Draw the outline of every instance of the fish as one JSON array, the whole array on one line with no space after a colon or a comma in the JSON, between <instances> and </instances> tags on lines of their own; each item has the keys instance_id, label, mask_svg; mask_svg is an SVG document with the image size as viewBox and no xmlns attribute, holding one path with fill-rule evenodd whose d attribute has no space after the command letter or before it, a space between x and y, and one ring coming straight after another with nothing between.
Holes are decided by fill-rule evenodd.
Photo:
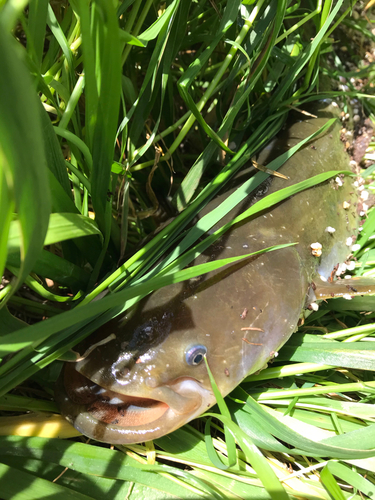
<instances>
[{"instance_id":1,"label":"fish","mask_svg":"<svg viewBox=\"0 0 375 500\"><path fill-rule=\"evenodd\" d=\"M165 287L144 298L123 315L117 316L78 346L79 352L89 352L76 362L65 362L56 385L55 397L63 416L82 434L99 441L114 444L129 444L148 441L164 436L199 416L216 403L205 360L222 395L226 396L248 376L265 368L297 328L306 311L317 299L343 294L348 291L343 284L330 283L339 263L345 262L351 250L346 244L349 237L354 242L358 232L359 218L356 207L358 195L351 176L338 176L299 193L262 212L255 218L238 223L195 260L196 264L247 254L275 245L297 243L268 253L258 254L193 279ZM326 133L300 149L279 170L286 178L269 177L256 192L250 195L226 216L211 231L228 222L262 197L323 172L350 169L348 156L340 139L340 124L337 120L335 125ZM320 128L335 112L331 104L324 103L316 118L294 119L257 157L258 164L264 165ZM229 194L224 192L205 208L205 214L220 204ZM247 172L233 182L239 184L248 176Z\"/></svg>"}]
</instances>

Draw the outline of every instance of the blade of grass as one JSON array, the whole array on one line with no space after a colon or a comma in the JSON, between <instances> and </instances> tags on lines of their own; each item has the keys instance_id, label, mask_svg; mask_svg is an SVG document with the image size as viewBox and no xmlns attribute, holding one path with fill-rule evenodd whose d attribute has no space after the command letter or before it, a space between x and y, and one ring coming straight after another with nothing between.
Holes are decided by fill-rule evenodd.
<instances>
[{"instance_id":1,"label":"blade of grass","mask_svg":"<svg viewBox=\"0 0 375 500\"><path fill-rule=\"evenodd\" d=\"M330 493L331 497L335 499L336 500L345 500L345 497L342 491L330 471L326 466L321 472L320 475L321 480L329 493Z\"/></svg>"},{"instance_id":2,"label":"blade of grass","mask_svg":"<svg viewBox=\"0 0 375 500\"><path fill-rule=\"evenodd\" d=\"M62 285L70 287L74 290L78 289L85 289L90 275L82 268L44 249L37 260L33 265L31 271L38 275L52 280ZM13 254L8 256L7 264L16 268L20 268L20 260L19 255Z\"/></svg>"},{"instance_id":3,"label":"blade of grass","mask_svg":"<svg viewBox=\"0 0 375 500\"><path fill-rule=\"evenodd\" d=\"M205 428L205 440L208 454L212 463L214 463L216 467L222 470L226 470L236 464L237 460L235 442L234 437L226 426L224 430L226 444L228 452L228 465L223 464L223 463L215 451L212 441L210 430L211 418L209 418L206 423ZM218 388L208 364L208 363L205 355L204 359L208 373L211 386L221 413L221 414L225 416L231 421L230 413L222 396Z\"/></svg>"},{"instance_id":4,"label":"blade of grass","mask_svg":"<svg viewBox=\"0 0 375 500\"><path fill-rule=\"evenodd\" d=\"M12 193L5 176L5 172L1 168L0 175L0 212L2 215L0 218L0 268L1 276L3 276L7 256L8 236L14 210L14 201L12 197ZM1 148L0 149L0 164L5 166L6 159Z\"/></svg>"},{"instance_id":5,"label":"blade of grass","mask_svg":"<svg viewBox=\"0 0 375 500\"><path fill-rule=\"evenodd\" d=\"M93 220L88 217L83 216L79 214L67 213L55 213L50 216L48 228L44 242L44 246L52 245L52 244L75 238L92 235L97 235L102 239L102 234ZM11 221L8 240L8 255L17 252L21 245L21 235L18 221Z\"/></svg>"},{"instance_id":6,"label":"blade of grass","mask_svg":"<svg viewBox=\"0 0 375 500\"><path fill-rule=\"evenodd\" d=\"M75 296L67 296L59 295L55 294L48 290L36 279L30 275L25 279L24 284L28 286L28 287L46 300L49 300L55 302L68 302L72 301L77 300L81 297L82 293L78 292ZM16 276L18 275L18 269L9 266L9 270Z\"/></svg>"},{"instance_id":7,"label":"blade of grass","mask_svg":"<svg viewBox=\"0 0 375 500\"><path fill-rule=\"evenodd\" d=\"M14 42L6 31L0 28L0 44L2 48L0 55L0 141L2 153L8 160L2 164L9 189L14 197L16 209L18 213L22 235L21 260L21 272L17 281L8 286L7 293L2 301L2 306L17 289L31 270L41 251L47 227L50 210L50 202L46 160L44 151L43 140L37 97L33 91L32 84L18 52L15 47ZM38 203L32 202L36 196Z\"/></svg>"},{"instance_id":8,"label":"blade of grass","mask_svg":"<svg viewBox=\"0 0 375 500\"><path fill-rule=\"evenodd\" d=\"M27 39L27 49L37 68L41 67L45 36L48 5L48 0L30 0L28 14L28 27L29 35Z\"/></svg>"},{"instance_id":9,"label":"blade of grass","mask_svg":"<svg viewBox=\"0 0 375 500\"><path fill-rule=\"evenodd\" d=\"M371 482L364 478L358 473L344 465L334 461L329 461L325 467L331 474L336 476L342 480L350 484L354 487L358 489L363 493L373 499L375 498L374 486ZM323 479L323 483L326 484L324 478Z\"/></svg>"},{"instance_id":10,"label":"blade of grass","mask_svg":"<svg viewBox=\"0 0 375 500\"><path fill-rule=\"evenodd\" d=\"M310 362L319 365L329 365L349 368L375 371L375 355L373 352L373 342L358 342L354 345L349 343L335 342L315 342L315 336L294 334L290 342L284 348L280 359L281 361L286 359L298 362Z\"/></svg>"},{"instance_id":11,"label":"blade of grass","mask_svg":"<svg viewBox=\"0 0 375 500\"><path fill-rule=\"evenodd\" d=\"M48 115L46 111L45 111L40 104L40 114L42 123L45 154L46 155L47 165L56 178L68 197L72 199L71 189L63 155L62 156L61 148Z\"/></svg>"},{"instance_id":12,"label":"blade of grass","mask_svg":"<svg viewBox=\"0 0 375 500\"><path fill-rule=\"evenodd\" d=\"M2 493L4 500L19 500L48 497L49 496L57 500L69 499L86 500L94 500L93 498L81 493L75 492L73 493L70 489L60 485L40 478L16 468L10 467L4 464L0 464L0 481ZM27 491L26 495L23 491Z\"/></svg>"},{"instance_id":13,"label":"blade of grass","mask_svg":"<svg viewBox=\"0 0 375 500\"><path fill-rule=\"evenodd\" d=\"M64 33L59 24L57 20L51 5L48 5L48 9L47 22L50 29L55 38L62 50L66 60L69 70L73 72L73 58L71 49L68 43Z\"/></svg>"},{"instance_id":14,"label":"blade of grass","mask_svg":"<svg viewBox=\"0 0 375 500\"><path fill-rule=\"evenodd\" d=\"M95 3L90 13L88 4L81 0L77 2L81 20L83 57L85 66L86 108L86 131L87 143L92 154L93 163L91 181L92 190L91 194L97 221L104 235L110 232L114 226L108 225L108 220L106 206L108 205L107 194L110 187L111 168L113 161L115 140L120 101L121 81L121 66L119 28L116 13L112 3L100 0Z\"/></svg>"},{"instance_id":15,"label":"blade of grass","mask_svg":"<svg viewBox=\"0 0 375 500\"><path fill-rule=\"evenodd\" d=\"M254 420L256 419L266 432L294 446L289 452L307 454L310 456L318 456L348 459L360 458L364 458L372 456L373 441L375 438L375 425L367 427L360 431L351 432L344 435L338 435L317 441L306 437L295 429L305 427L311 436L312 426L308 426L299 422L297 427L296 420L289 417L284 417L270 410L266 411L261 405L253 400L243 389L237 388L232 394L238 396L246 401L246 409L251 415ZM361 438L361 431L364 431L367 436L366 443ZM362 448L357 447L359 442ZM325 392L330 392L328 388ZM292 422L295 422L292 428ZM339 383L336 387L340 387Z\"/></svg>"},{"instance_id":16,"label":"blade of grass","mask_svg":"<svg viewBox=\"0 0 375 500\"><path fill-rule=\"evenodd\" d=\"M222 421L225 426L234 436L244 452L248 460L252 465L268 493L273 500L290 500L283 486L278 480L276 475L260 451L251 441L248 435L244 432L233 422L228 418L223 415L219 415L211 413L207 413L206 416L214 417Z\"/></svg>"},{"instance_id":17,"label":"blade of grass","mask_svg":"<svg viewBox=\"0 0 375 500\"><path fill-rule=\"evenodd\" d=\"M26 326L26 323L17 318L14 317L9 311L7 307L5 307L0 310L0 318L2 327L1 334L2 335L15 331Z\"/></svg>"}]
</instances>

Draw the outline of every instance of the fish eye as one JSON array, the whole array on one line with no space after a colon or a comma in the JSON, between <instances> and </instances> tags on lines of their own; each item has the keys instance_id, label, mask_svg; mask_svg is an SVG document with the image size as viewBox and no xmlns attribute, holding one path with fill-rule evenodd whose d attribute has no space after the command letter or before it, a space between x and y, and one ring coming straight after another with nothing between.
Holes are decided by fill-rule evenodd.
<instances>
[{"instance_id":1,"label":"fish eye","mask_svg":"<svg viewBox=\"0 0 375 500\"><path fill-rule=\"evenodd\" d=\"M187 364L194 366L198 365L202 362L204 357L207 352L207 348L205 346L201 345L196 345L192 347L186 352L186 360Z\"/></svg>"}]
</instances>

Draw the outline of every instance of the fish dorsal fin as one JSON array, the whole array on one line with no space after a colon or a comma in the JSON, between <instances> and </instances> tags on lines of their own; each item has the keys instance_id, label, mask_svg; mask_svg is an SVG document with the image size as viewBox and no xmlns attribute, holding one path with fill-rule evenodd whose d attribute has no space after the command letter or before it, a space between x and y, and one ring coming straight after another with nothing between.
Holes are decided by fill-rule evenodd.
<instances>
[{"instance_id":1,"label":"fish dorsal fin","mask_svg":"<svg viewBox=\"0 0 375 500\"><path fill-rule=\"evenodd\" d=\"M375 295L375 279L366 277L351 277L353 278L337 280L332 282L318 280L314 281L313 289L317 300L328 299L338 297L350 296L350 297L367 295Z\"/></svg>"}]
</instances>

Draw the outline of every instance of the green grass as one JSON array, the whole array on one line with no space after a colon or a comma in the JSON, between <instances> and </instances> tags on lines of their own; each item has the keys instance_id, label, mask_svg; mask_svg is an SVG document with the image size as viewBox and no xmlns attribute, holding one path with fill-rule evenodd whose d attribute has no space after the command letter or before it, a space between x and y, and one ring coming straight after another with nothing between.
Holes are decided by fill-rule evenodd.
<instances>
[{"instance_id":1,"label":"green grass","mask_svg":"<svg viewBox=\"0 0 375 500\"><path fill-rule=\"evenodd\" d=\"M373 93L374 70L361 64L366 40L375 41L366 17L351 14L356 2L306 1L171 1L160 3L147 0L47 2L43 1L17 2L10 0L0 3L0 267L13 277L0 290L1 323L0 410L5 417L28 411L44 412L57 411L51 398L58 370L78 341L153 290L195 276L227 262L217 262L184 269L231 225L202 241L198 239L269 175L261 171L222 205L192 226L196 214L220 191L228 180L280 131L292 106L302 108L310 101L339 94L346 113L350 99L358 99L368 115L375 120ZM307 319L270 368L251 376L224 401L219 398L220 409L155 442L112 449L103 445L38 437L5 436L0 438L0 497L5 499L64 498L144 498L346 499L375 498L375 413L373 299L364 297L348 302L338 299L325 304ZM355 275L374 276L374 251L375 210L371 210L361 232ZM332 175L328 173L262 199L244 218ZM343 32L355 38L359 53L350 54L360 73L348 69L340 49ZM139 247L139 243L155 230L161 212L177 216L171 224ZM293 149L266 167L275 171L289 158ZM359 91L349 78L360 75L366 79ZM338 91L339 77L347 78L347 89ZM373 182L373 169L366 170L366 181ZM106 289L108 296L92 303ZM366 154L373 159L374 143ZM326 65L328 55L335 63Z\"/></svg>"}]
</instances>

